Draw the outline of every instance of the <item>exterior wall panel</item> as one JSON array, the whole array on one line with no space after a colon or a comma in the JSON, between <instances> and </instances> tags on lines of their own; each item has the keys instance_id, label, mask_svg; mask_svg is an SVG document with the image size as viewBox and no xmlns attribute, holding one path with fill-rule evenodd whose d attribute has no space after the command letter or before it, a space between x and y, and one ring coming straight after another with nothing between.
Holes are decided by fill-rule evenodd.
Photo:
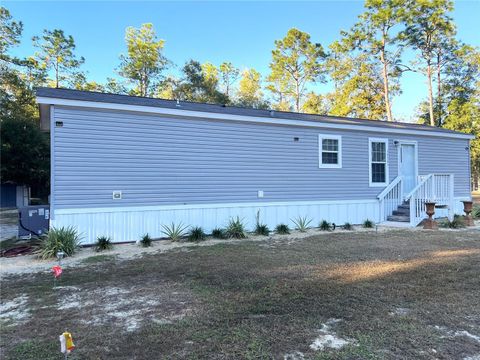
<instances>
[{"instance_id":1,"label":"exterior wall panel","mask_svg":"<svg viewBox=\"0 0 480 360\"><path fill-rule=\"evenodd\" d=\"M455 173L455 196L469 197L469 184L467 140L436 138L425 136L403 136L341 130L336 131L293 126L246 123L201 119L186 119L117 111L55 106L54 121L62 121L64 125L53 130L55 155L53 167L55 171L52 181L55 209L143 206L238 203L291 201L374 200L383 188L369 187L368 168L368 137L389 138L389 165L390 181L397 177L397 151L393 140L414 140L418 142L419 174L435 173ZM342 169L318 168L318 133L342 135ZM112 191L122 191L122 200L112 200ZM256 197L259 190L264 192L264 198Z\"/></svg>"}]
</instances>

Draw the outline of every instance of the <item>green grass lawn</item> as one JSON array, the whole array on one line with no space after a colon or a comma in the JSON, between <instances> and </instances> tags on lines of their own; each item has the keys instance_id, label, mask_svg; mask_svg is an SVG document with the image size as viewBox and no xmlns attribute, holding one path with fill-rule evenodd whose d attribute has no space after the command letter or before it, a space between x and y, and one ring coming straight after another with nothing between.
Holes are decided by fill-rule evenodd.
<instances>
[{"instance_id":1,"label":"green grass lawn","mask_svg":"<svg viewBox=\"0 0 480 360\"><path fill-rule=\"evenodd\" d=\"M302 359L463 359L480 355L480 233L476 231L404 231L385 233L365 232L335 233L298 240L288 238L258 242L248 241L153 254L132 260L120 260L113 256L97 256L75 268L66 269L58 288L52 289L52 274L35 274L11 276L2 280L2 306L4 310L1 319L1 359L60 359L58 337L65 329L72 332L77 348L69 359ZM343 347L331 348L328 339L344 341ZM317 339L326 347L313 348Z\"/></svg>"}]
</instances>

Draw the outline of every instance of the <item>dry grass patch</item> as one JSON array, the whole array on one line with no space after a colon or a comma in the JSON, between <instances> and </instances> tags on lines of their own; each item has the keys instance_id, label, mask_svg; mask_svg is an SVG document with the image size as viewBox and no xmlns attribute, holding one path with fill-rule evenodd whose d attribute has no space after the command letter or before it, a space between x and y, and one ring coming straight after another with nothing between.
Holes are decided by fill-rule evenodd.
<instances>
[{"instance_id":1,"label":"dry grass patch","mask_svg":"<svg viewBox=\"0 0 480 360\"><path fill-rule=\"evenodd\" d=\"M17 359L58 358L57 335L66 329L74 334L77 346L73 358L149 359L153 358L274 359L464 359L480 355L480 303L480 233L473 231L453 231L417 232L403 230L390 232L331 233L294 240L288 237L220 244L146 255L138 259L122 260L111 257L66 270L57 289L52 290L52 274L18 275L5 278L2 284L2 305L15 303L29 314L24 320L1 329L1 349L4 359ZM17 334L35 334L34 339L24 341ZM9 314L15 307L7 305Z\"/></svg>"}]
</instances>

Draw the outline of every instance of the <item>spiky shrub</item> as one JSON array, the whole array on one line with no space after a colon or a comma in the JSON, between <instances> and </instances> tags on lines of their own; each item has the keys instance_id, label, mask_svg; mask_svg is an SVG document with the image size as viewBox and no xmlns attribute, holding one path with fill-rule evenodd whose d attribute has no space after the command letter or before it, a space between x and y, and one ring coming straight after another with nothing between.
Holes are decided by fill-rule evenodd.
<instances>
[{"instance_id":1,"label":"spiky shrub","mask_svg":"<svg viewBox=\"0 0 480 360\"><path fill-rule=\"evenodd\" d=\"M197 242L205 240L206 235L202 228L200 227L192 227L189 232L188 236L188 240L190 241Z\"/></svg>"},{"instance_id":2,"label":"spiky shrub","mask_svg":"<svg viewBox=\"0 0 480 360\"><path fill-rule=\"evenodd\" d=\"M226 237L225 232L223 229L219 228L216 228L212 230L212 237L219 239L224 239Z\"/></svg>"},{"instance_id":3,"label":"spiky shrub","mask_svg":"<svg viewBox=\"0 0 480 360\"><path fill-rule=\"evenodd\" d=\"M70 226L66 227L56 228L52 227L42 238L40 245L40 256L42 259L55 258L58 252L63 252L67 256L72 256L78 248L80 244L81 238L75 228Z\"/></svg>"},{"instance_id":4,"label":"spiky shrub","mask_svg":"<svg viewBox=\"0 0 480 360\"><path fill-rule=\"evenodd\" d=\"M150 247L152 244L152 239L147 232L145 235L144 234L140 240L140 245L143 247Z\"/></svg>"},{"instance_id":5,"label":"spiky shrub","mask_svg":"<svg viewBox=\"0 0 480 360\"><path fill-rule=\"evenodd\" d=\"M305 216L303 217L300 216L292 220L292 221L295 225L297 230L298 230L301 232L305 232L307 231L312 220L308 218Z\"/></svg>"},{"instance_id":6,"label":"spiky shrub","mask_svg":"<svg viewBox=\"0 0 480 360\"><path fill-rule=\"evenodd\" d=\"M480 219L480 205L477 205L477 204L473 206L472 212L471 214L474 219Z\"/></svg>"},{"instance_id":7,"label":"spiky shrub","mask_svg":"<svg viewBox=\"0 0 480 360\"><path fill-rule=\"evenodd\" d=\"M270 234L270 230L266 224L260 224L256 226L255 230L255 234L258 235L263 236L267 236Z\"/></svg>"},{"instance_id":8,"label":"spiky shrub","mask_svg":"<svg viewBox=\"0 0 480 360\"><path fill-rule=\"evenodd\" d=\"M368 219L366 219L363 223L363 228L373 228L374 225L372 221Z\"/></svg>"},{"instance_id":9,"label":"spiky shrub","mask_svg":"<svg viewBox=\"0 0 480 360\"><path fill-rule=\"evenodd\" d=\"M270 231L267 225L260 222L260 212L258 209L256 216L256 224L254 233L257 235L269 236Z\"/></svg>"},{"instance_id":10,"label":"spiky shrub","mask_svg":"<svg viewBox=\"0 0 480 360\"><path fill-rule=\"evenodd\" d=\"M176 224L172 222L170 225L162 225L163 230L162 233L167 236L170 240L175 242L176 241L180 240L181 238L185 236L187 227L182 223Z\"/></svg>"},{"instance_id":11,"label":"spiky shrub","mask_svg":"<svg viewBox=\"0 0 480 360\"><path fill-rule=\"evenodd\" d=\"M322 220L319 225L319 229L323 231L330 231L332 229L332 225L327 221L326 220Z\"/></svg>"},{"instance_id":12,"label":"spiky shrub","mask_svg":"<svg viewBox=\"0 0 480 360\"><path fill-rule=\"evenodd\" d=\"M275 230L277 234L286 235L286 234L290 234L290 230L288 226L289 225L283 224L278 224Z\"/></svg>"},{"instance_id":13,"label":"spiky shrub","mask_svg":"<svg viewBox=\"0 0 480 360\"><path fill-rule=\"evenodd\" d=\"M239 239L242 238L246 238L245 230L245 226L242 220L238 216L235 218L230 218L230 219L225 230L226 237L231 238L235 238Z\"/></svg>"},{"instance_id":14,"label":"spiky shrub","mask_svg":"<svg viewBox=\"0 0 480 360\"><path fill-rule=\"evenodd\" d=\"M455 215L452 221L448 220L448 218L445 224L445 227L447 227L451 229L454 229L463 228L465 225L463 218L457 215Z\"/></svg>"},{"instance_id":15,"label":"spiky shrub","mask_svg":"<svg viewBox=\"0 0 480 360\"><path fill-rule=\"evenodd\" d=\"M346 230L353 230L353 226L348 222L347 222L343 225L343 229Z\"/></svg>"},{"instance_id":16,"label":"spiky shrub","mask_svg":"<svg viewBox=\"0 0 480 360\"><path fill-rule=\"evenodd\" d=\"M100 252L106 250L110 250L113 246L113 245L110 238L105 236L101 236L97 238L97 239L95 247L95 251Z\"/></svg>"}]
</instances>

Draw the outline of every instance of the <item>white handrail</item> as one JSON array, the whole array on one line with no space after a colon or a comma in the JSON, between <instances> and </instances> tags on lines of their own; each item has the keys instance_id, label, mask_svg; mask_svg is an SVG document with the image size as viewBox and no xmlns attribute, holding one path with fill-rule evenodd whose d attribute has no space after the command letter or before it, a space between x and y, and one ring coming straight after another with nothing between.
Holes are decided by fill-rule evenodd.
<instances>
[{"instance_id":1,"label":"white handrail","mask_svg":"<svg viewBox=\"0 0 480 360\"><path fill-rule=\"evenodd\" d=\"M410 202L410 226L417 226L422 220L426 218L426 213L425 204L428 202L434 202L438 205L447 206L449 210L448 216L452 220L454 209L454 174L431 174L422 177L422 179L416 187L404 198Z\"/></svg>"},{"instance_id":2,"label":"white handrail","mask_svg":"<svg viewBox=\"0 0 480 360\"><path fill-rule=\"evenodd\" d=\"M401 181L402 181L402 176L397 176L381 193L377 195L377 198L380 200L386 196L391 190L391 189Z\"/></svg>"},{"instance_id":3,"label":"white handrail","mask_svg":"<svg viewBox=\"0 0 480 360\"><path fill-rule=\"evenodd\" d=\"M420 182L405 196L405 200L409 200L423 185L433 176L433 174L429 174L425 176L422 176Z\"/></svg>"},{"instance_id":4,"label":"white handrail","mask_svg":"<svg viewBox=\"0 0 480 360\"><path fill-rule=\"evenodd\" d=\"M381 221L385 221L389 215L392 215L393 211L397 209L399 205L401 205L403 201L403 191L402 176L397 176L377 197L379 201L380 207L380 215Z\"/></svg>"}]
</instances>

